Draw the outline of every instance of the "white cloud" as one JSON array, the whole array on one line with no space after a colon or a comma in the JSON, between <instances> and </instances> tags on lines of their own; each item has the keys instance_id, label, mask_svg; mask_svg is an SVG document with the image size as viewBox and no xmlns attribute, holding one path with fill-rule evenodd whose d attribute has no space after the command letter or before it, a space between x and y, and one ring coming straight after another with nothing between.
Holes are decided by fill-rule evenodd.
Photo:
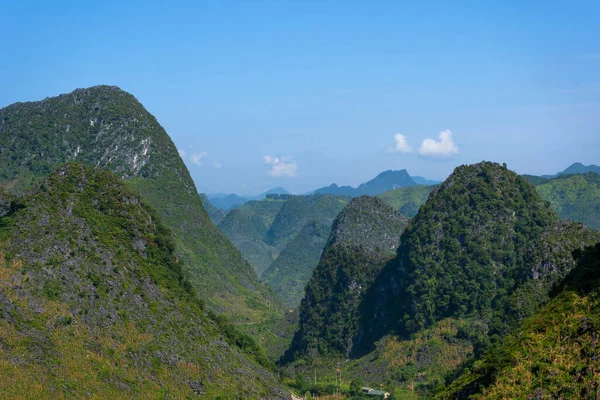
<instances>
[{"instance_id":1,"label":"white cloud","mask_svg":"<svg viewBox=\"0 0 600 400\"><path fill-rule=\"evenodd\" d=\"M452 138L452 132L449 130L445 130L440 133L438 137L439 141L432 139L428 138L423 141L418 151L421 156L428 157L445 157L453 155L458 154L459 150L458 145L457 147Z\"/></svg>"},{"instance_id":2,"label":"white cloud","mask_svg":"<svg viewBox=\"0 0 600 400\"><path fill-rule=\"evenodd\" d=\"M186 152L186 151L182 149L178 149L179 154L182 159L184 159L185 158L187 153Z\"/></svg>"},{"instance_id":3,"label":"white cloud","mask_svg":"<svg viewBox=\"0 0 600 400\"><path fill-rule=\"evenodd\" d=\"M190 156L190 161L194 164L199 165L197 166L202 166L203 164L202 160L208 155L206 152L203 152L199 153L195 153Z\"/></svg>"},{"instance_id":4,"label":"white cloud","mask_svg":"<svg viewBox=\"0 0 600 400\"><path fill-rule=\"evenodd\" d=\"M409 153L413 151L412 147L408 144L406 136L398 133L394 135L394 142L395 142L393 146L388 147L387 152L392 153Z\"/></svg>"},{"instance_id":5,"label":"white cloud","mask_svg":"<svg viewBox=\"0 0 600 400\"><path fill-rule=\"evenodd\" d=\"M216 161L214 162L213 163L213 167L217 169L218 169L222 168L222 164L220 162Z\"/></svg>"},{"instance_id":6,"label":"white cloud","mask_svg":"<svg viewBox=\"0 0 600 400\"><path fill-rule=\"evenodd\" d=\"M265 154L264 159L265 163L271 165L271 169L266 173L273 177L295 177L297 170L297 165L295 161L292 157L287 156L279 157L272 157Z\"/></svg>"}]
</instances>

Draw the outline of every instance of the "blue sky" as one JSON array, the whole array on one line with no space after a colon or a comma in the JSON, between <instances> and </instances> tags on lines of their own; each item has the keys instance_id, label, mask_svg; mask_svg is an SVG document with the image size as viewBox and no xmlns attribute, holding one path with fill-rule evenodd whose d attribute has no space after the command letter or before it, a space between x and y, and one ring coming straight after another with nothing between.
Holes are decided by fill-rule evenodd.
<instances>
[{"instance_id":1,"label":"blue sky","mask_svg":"<svg viewBox=\"0 0 600 400\"><path fill-rule=\"evenodd\" d=\"M397 1L202 1L198 2L122 1L24 1L0 0L0 108L17 101L37 100L97 84L116 85L136 96L158 119L180 149L200 191L254 194L279 185L300 193L332 183L356 185L387 169L406 169L412 174L442 180L458 165L487 160L503 162L519 173L545 174L560 171L575 161L600 164L600 1L405 2Z\"/></svg>"}]
</instances>

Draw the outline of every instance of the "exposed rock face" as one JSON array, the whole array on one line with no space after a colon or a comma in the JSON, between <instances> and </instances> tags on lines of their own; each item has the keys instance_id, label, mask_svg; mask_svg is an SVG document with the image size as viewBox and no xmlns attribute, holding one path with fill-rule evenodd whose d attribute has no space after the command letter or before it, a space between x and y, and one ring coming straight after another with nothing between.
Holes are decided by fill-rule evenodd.
<instances>
[{"instance_id":1,"label":"exposed rock face","mask_svg":"<svg viewBox=\"0 0 600 400\"><path fill-rule=\"evenodd\" d=\"M7 179L18 178L22 172L48 170L67 161L77 161L112 171L124 178L141 177L156 178L168 171L182 180L189 180L187 172L181 165L176 149L156 120L132 95L112 86L99 86L86 89L78 89L71 93L37 102L17 103L0 110L0 133L4 139L0 146L0 154L4 154L5 174L10 174ZM185 183L188 190L194 189L189 181ZM26 184L27 180L17 184Z\"/></svg>"},{"instance_id":2,"label":"exposed rock face","mask_svg":"<svg viewBox=\"0 0 600 400\"><path fill-rule=\"evenodd\" d=\"M10 215L0 218L0 343L0 384L4 397L16 398L96 397L100 398L147 397L160 392L179 399L201 393L210 397L233 392L252 397L282 398L284 393L274 377L227 342L224 336L205 313L202 303L187 280L175 255L172 237L155 212L148 206L115 175L78 164L68 164L61 167L23 199L23 206Z\"/></svg>"},{"instance_id":3,"label":"exposed rock face","mask_svg":"<svg viewBox=\"0 0 600 400\"><path fill-rule=\"evenodd\" d=\"M399 236L408 223L408 219L378 198L366 196L362 196L352 200L336 219L333 224L331 234L326 245L326 249L340 242L358 245L369 251L384 255L395 255L399 242Z\"/></svg>"},{"instance_id":4,"label":"exposed rock face","mask_svg":"<svg viewBox=\"0 0 600 400\"><path fill-rule=\"evenodd\" d=\"M6 184L13 193L23 193L37 179L45 177L54 169L68 161L76 161L101 169L112 171L121 177L153 207L173 233L176 246L176 252L197 291L204 296L210 307L220 312L225 312L235 318L260 317L271 312L273 302L269 293L259 281L250 267L222 233L209 220L189 173L170 138L154 117L130 94L112 86L96 86L36 102L17 103L0 110L0 184ZM251 313L248 304L253 304Z\"/></svg>"}]
</instances>

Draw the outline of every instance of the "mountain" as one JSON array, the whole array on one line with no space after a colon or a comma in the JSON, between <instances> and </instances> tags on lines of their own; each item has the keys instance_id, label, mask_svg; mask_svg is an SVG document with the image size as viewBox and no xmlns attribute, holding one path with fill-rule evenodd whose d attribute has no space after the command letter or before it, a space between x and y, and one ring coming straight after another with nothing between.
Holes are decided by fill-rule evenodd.
<instances>
[{"instance_id":1,"label":"mountain","mask_svg":"<svg viewBox=\"0 0 600 400\"><path fill-rule=\"evenodd\" d=\"M279 254L279 251L265 242L268 231L275 218L285 203L285 200L278 200L266 199L268 200L250 202L240 207L229 212L219 225L219 228L239 250L247 261L251 264L258 276L261 276L264 271L272 264Z\"/></svg>"},{"instance_id":2,"label":"mountain","mask_svg":"<svg viewBox=\"0 0 600 400\"><path fill-rule=\"evenodd\" d=\"M400 398L410 396L430 398L434 389L458 368L472 365L474 357L479 357L513 331L523 319L532 316L549 300L552 287L563 279L575 265L572 252L600 241L600 234L578 223L559 219L556 213L524 178L495 163L483 162L478 164L458 167L448 179L434 189L402 234L396 254L392 259L375 260L351 249L332 254L335 246L326 250L306 289L307 293L300 308L299 328L284 359L288 370L302 374L314 367L324 374L333 365L342 362L345 376L369 379L372 385L390 385ZM356 279L357 271L367 271L367 280ZM353 288L356 295L350 298ZM349 355L352 361L346 364Z\"/></svg>"},{"instance_id":3,"label":"mountain","mask_svg":"<svg viewBox=\"0 0 600 400\"><path fill-rule=\"evenodd\" d=\"M317 221L312 221L303 226L301 230L288 243L283 249L277 258L264 272L261 277L266 284L278 294L284 305L292 309L298 306L304 295L305 284L311 277L313 268L317 265L331 229L331 225Z\"/></svg>"},{"instance_id":4,"label":"mountain","mask_svg":"<svg viewBox=\"0 0 600 400\"><path fill-rule=\"evenodd\" d=\"M268 195L272 195L274 194L278 195L283 194L289 194L289 193L285 188L281 187L277 187L266 191L256 196L248 196L249 201L250 200L260 200L265 199Z\"/></svg>"},{"instance_id":5,"label":"mountain","mask_svg":"<svg viewBox=\"0 0 600 400\"><path fill-rule=\"evenodd\" d=\"M216 208L208 199L205 193L200 193L200 199L201 197L202 204L213 224L217 225L225 218L226 214L224 210Z\"/></svg>"},{"instance_id":6,"label":"mountain","mask_svg":"<svg viewBox=\"0 0 600 400\"><path fill-rule=\"evenodd\" d=\"M301 303L299 328L294 337L291 345L284 357L285 362L306 357L314 358L318 355L337 355L346 357L352 353L360 321L359 308L367 289L372 283L387 261L393 258L399 243L401 234L407 224L407 218L399 213L379 199L374 197L361 196L352 200L334 221L323 255L306 286L306 295Z\"/></svg>"},{"instance_id":7,"label":"mountain","mask_svg":"<svg viewBox=\"0 0 600 400\"><path fill-rule=\"evenodd\" d=\"M0 382L4 398L179 398L228 396L232 392L247 398L283 398L285 393L273 375L253 359L264 362L264 355L250 339L239 334L205 311L203 302L188 280L175 251L175 240L156 212L114 174L76 163L69 163L59 168L46 179L32 185L27 196L16 199L5 193L1 196L8 206L0 219L0 329Z\"/></svg>"},{"instance_id":8,"label":"mountain","mask_svg":"<svg viewBox=\"0 0 600 400\"><path fill-rule=\"evenodd\" d=\"M339 186L333 182L330 186L318 189L311 193L316 194L328 194L335 195L352 197L356 196L356 189L350 186Z\"/></svg>"},{"instance_id":9,"label":"mountain","mask_svg":"<svg viewBox=\"0 0 600 400\"><path fill-rule=\"evenodd\" d=\"M583 223L590 228L600 231L600 174L589 172L584 174L568 175L561 175L537 186L536 189L542 198L550 203L553 208L557 211L560 217Z\"/></svg>"},{"instance_id":10,"label":"mountain","mask_svg":"<svg viewBox=\"0 0 600 400\"><path fill-rule=\"evenodd\" d=\"M549 201L553 209L558 212L560 218L564 218L583 223L592 229L600 230L600 213L599 174L591 172L582 172L572 175L559 175L553 178L545 178L529 175L522 175L527 181L536 186L536 190L544 200ZM435 186L417 186L396 189L377 195L385 202L409 217L413 217L417 212Z\"/></svg>"},{"instance_id":11,"label":"mountain","mask_svg":"<svg viewBox=\"0 0 600 400\"><path fill-rule=\"evenodd\" d=\"M417 184L410 176L406 170L395 171L389 170L379 174L373 179L354 188L347 186L340 187L335 184L316 190L314 193L328 194L355 197L363 195L375 196L384 192L401 187L413 186L417 186Z\"/></svg>"},{"instance_id":12,"label":"mountain","mask_svg":"<svg viewBox=\"0 0 600 400\"><path fill-rule=\"evenodd\" d=\"M581 174L586 174L584 173L592 172L600 174L600 166L594 165L583 165L582 163L576 162L568 167L564 170L554 175L543 175L540 177L548 179L554 178L562 175Z\"/></svg>"},{"instance_id":13,"label":"mountain","mask_svg":"<svg viewBox=\"0 0 600 400\"><path fill-rule=\"evenodd\" d=\"M476 398L480 399L505 398L568 398L593 399L598 397L598 378L600 371L598 344L600 329L597 322L600 318L600 309L596 306L600 300L600 242L579 255L578 264L553 293L553 299L533 316L524 321L516 332L507 337L499 348L486 354L471 370L466 371L439 395L439 399L459 399Z\"/></svg>"},{"instance_id":14,"label":"mountain","mask_svg":"<svg viewBox=\"0 0 600 400\"><path fill-rule=\"evenodd\" d=\"M285 305L292 308L297 306L304 294L304 287L319 259L334 219L347 203L347 199L336 196L317 194L318 195L302 196L269 194L266 199L259 201L251 201L240 207L230 211L219 226L222 231L241 252L265 283L278 294Z\"/></svg>"},{"instance_id":15,"label":"mountain","mask_svg":"<svg viewBox=\"0 0 600 400\"><path fill-rule=\"evenodd\" d=\"M395 261L384 271L371 291L371 315L391 321L401 321L394 329L408 333L417 331L447 317L493 315L487 318L491 334L504 335L521 316L533 312L541 299L546 298L549 287L572 268L571 251L590 243L598 234L572 222L558 222L558 217L526 180L498 164L483 162L470 166L459 166L446 181L435 189L405 231ZM381 331L385 323L374 328L366 327L369 332Z\"/></svg>"},{"instance_id":16,"label":"mountain","mask_svg":"<svg viewBox=\"0 0 600 400\"><path fill-rule=\"evenodd\" d=\"M525 174L521 176L524 178L530 183L535 186L545 183L550 179L548 178L532 175Z\"/></svg>"},{"instance_id":17,"label":"mountain","mask_svg":"<svg viewBox=\"0 0 600 400\"><path fill-rule=\"evenodd\" d=\"M172 231L176 254L196 291L204 298L211 309L226 313L234 319L244 320L261 319L273 312L273 300L267 288L259 282L253 270L231 243L212 223L203 207L195 186L171 139L153 116L131 95L116 87L96 86L36 102L18 103L0 109L0 183L9 187L12 193L23 193L38 179L45 177L64 162L75 161L114 172L155 209L167 227Z\"/></svg>"},{"instance_id":18,"label":"mountain","mask_svg":"<svg viewBox=\"0 0 600 400\"><path fill-rule=\"evenodd\" d=\"M235 194L230 194L223 196L214 197L209 194L208 193L207 197L211 204L218 209L225 210L229 210L240 206L244 204L248 201L246 197L239 196Z\"/></svg>"},{"instance_id":19,"label":"mountain","mask_svg":"<svg viewBox=\"0 0 600 400\"><path fill-rule=\"evenodd\" d=\"M413 186L411 187L405 187L391 190L378 195L377 196L387 204L391 206L406 216L411 218L415 216L422 204L424 204L430 193L434 190L435 186Z\"/></svg>"},{"instance_id":20,"label":"mountain","mask_svg":"<svg viewBox=\"0 0 600 400\"><path fill-rule=\"evenodd\" d=\"M330 225L342 209L346 206L347 202L344 198L330 195L320 195L317 194L309 196L294 196L289 198L283 205L270 226L266 236L266 242L270 245L278 249L283 249L286 244L308 223L315 221Z\"/></svg>"},{"instance_id":21,"label":"mountain","mask_svg":"<svg viewBox=\"0 0 600 400\"><path fill-rule=\"evenodd\" d=\"M593 172L599 174L600 174L600 166L594 165L587 165L587 166L580 163L574 163L563 171L557 174L559 175L582 174L588 173L589 172Z\"/></svg>"},{"instance_id":22,"label":"mountain","mask_svg":"<svg viewBox=\"0 0 600 400\"><path fill-rule=\"evenodd\" d=\"M415 183L416 183L419 185L425 185L429 186L433 185L437 185L441 183L440 181L430 180L427 179L423 177L417 176L411 176L411 177Z\"/></svg>"},{"instance_id":23,"label":"mountain","mask_svg":"<svg viewBox=\"0 0 600 400\"><path fill-rule=\"evenodd\" d=\"M242 196L234 194L208 194L207 197L213 206L221 210L229 210L241 206L249 201L266 199L265 198L270 195L285 195L290 194L284 187L276 187L255 196Z\"/></svg>"}]
</instances>

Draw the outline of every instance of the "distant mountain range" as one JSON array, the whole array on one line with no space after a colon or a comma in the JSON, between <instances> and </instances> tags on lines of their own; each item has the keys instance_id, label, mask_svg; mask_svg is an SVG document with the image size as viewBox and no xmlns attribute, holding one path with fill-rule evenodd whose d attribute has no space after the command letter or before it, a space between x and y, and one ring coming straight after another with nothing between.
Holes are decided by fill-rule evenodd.
<instances>
[{"instance_id":1,"label":"distant mountain range","mask_svg":"<svg viewBox=\"0 0 600 400\"><path fill-rule=\"evenodd\" d=\"M419 185L436 185L441 183L441 181L431 180L429 180L423 177L419 176L412 176L413 181Z\"/></svg>"},{"instance_id":2,"label":"distant mountain range","mask_svg":"<svg viewBox=\"0 0 600 400\"><path fill-rule=\"evenodd\" d=\"M356 188L349 186L339 186L335 183L304 194L304 195L317 194L328 194L340 196L355 197L366 195L375 196L394 189L405 187L410 187L424 185L436 185L440 183L439 181L429 180L420 176L413 177L404 169L396 171L390 170L381 173L369 181L361 184ZM226 194L222 193L210 194L206 194L206 197L215 208L223 210L229 210L240 206L249 201L265 199L270 194L290 194L287 190L282 187L278 187L269 190L256 196L243 196L235 194Z\"/></svg>"},{"instance_id":3,"label":"distant mountain range","mask_svg":"<svg viewBox=\"0 0 600 400\"><path fill-rule=\"evenodd\" d=\"M554 175L543 175L540 177L544 178L549 179L557 177L563 175L580 174L584 174L590 172L594 172L600 174L600 166L594 165L585 165L578 162L573 164L567 168L565 170Z\"/></svg>"},{"instance_id":4,"label":"distant mountain range","mask_svg":"<svg viewBox=\"0 0 600 400\"><path fill-rule=\"evenodd\" d=\"M335 183L327 187L324 187L316 190L315 193L326 194L340 195L353 197L357 197L363 195L367 195L374 196L396 188L412 186L417 186L419 185L409 174L404 168L403 170L395 171L389 170L381 173L373 179L354 188L350 186L339 186ZM427 181L423 178L419 177L420 181Z\"/></svg>"},{"instance_id":5,"label":"distant mountain range","mask_svg":"<svg viewBox=\"0 0 600 400\"><path fill-rule=\"evenodd\" d=\"M284 398L283 384L264 367L272 368L257 345L228 322L255 323L280 316L274 295L261 282L241 254L209 219L193 181L172 140L156 120L131 94L111 86L98 86L34 102L18 103L0 109L0 318L0 384L3 398L148 398L164 396L175 398L224 398L234 393L241 398Z\"/></svg>"},{"instance_id":6,"label":"distant mountain range","mask_svg":"<svg viewBox=\"0 0 600 400\"><path fill-rule=\"evenodd\" d=\"M265 199L269 194L290 194L285 188L281 187L277 187L266 191L258 195L254 196L242 196L235 194L225 194L221 193L213 194L206 194L207 199L209 200L212 205L219 209L225 210L229 210L240 206L244 204L249 201Z\"/></svg>"}]
</instances>

